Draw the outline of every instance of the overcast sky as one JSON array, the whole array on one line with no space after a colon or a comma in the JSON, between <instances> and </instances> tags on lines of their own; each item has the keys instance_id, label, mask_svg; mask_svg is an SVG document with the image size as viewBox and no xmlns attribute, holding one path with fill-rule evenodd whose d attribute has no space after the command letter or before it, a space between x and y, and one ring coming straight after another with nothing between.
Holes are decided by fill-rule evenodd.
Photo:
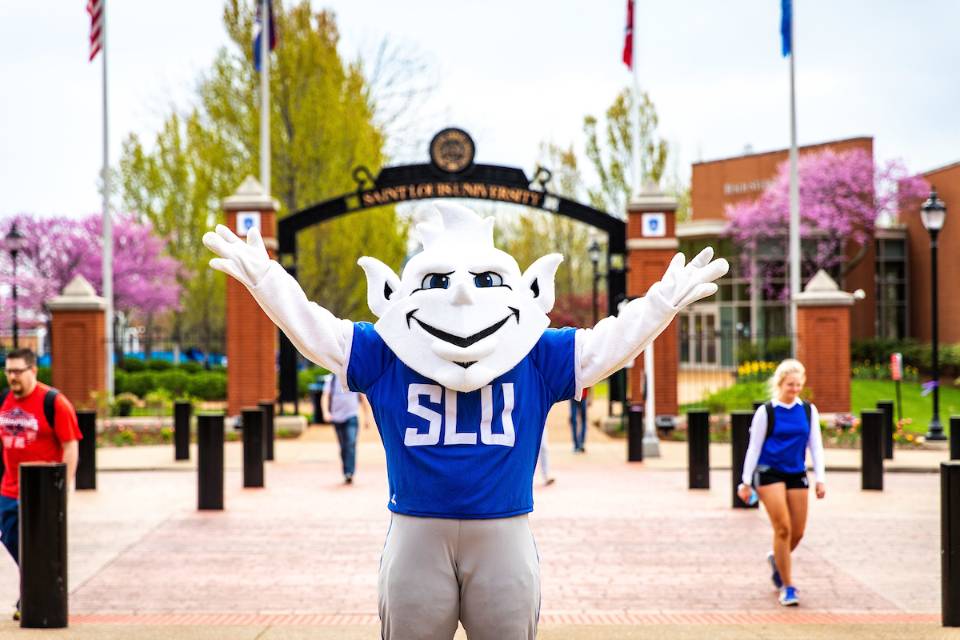
<instances>
[{"instance_id":1,"label":"overcast sky","mask_svg":"<svg viewBox=\"0 0 960 640\"><path fill-rule=\"evenodd\" d=\"M433 66L437 89L423 117L437 129L451 125L466 128L477 142L477 161L532 168L541 142L550 141L582 150L582 116L601 113L631 77L621 61L626 0L487 0L331 0L312 4L336 11L345 58L369 55L384 38L416 50ZM799 143L873 135L877 159L902 158L912 170L923 171L960 160L960 2L955 0L795 0ZM691 162L739 155L748 143L757 152L789 145L788 62L779 55L779 0L637 0L636 52L641 84L653 98L661 117L661 131L676 151L671 165L688 181ZM88 18L84 0L0 1L0 77L4 78L0 107L0 217L20 212L79 215L100 210L96 181L101 162L101 64L87 62ZM226 42L221 0L109 0L110 155L116 164L122 138L133 130L150 140L169 110L190 105L197 79ZM426 159L426 150L406 149L404 160Z\"/></svg>"}]
</instances>

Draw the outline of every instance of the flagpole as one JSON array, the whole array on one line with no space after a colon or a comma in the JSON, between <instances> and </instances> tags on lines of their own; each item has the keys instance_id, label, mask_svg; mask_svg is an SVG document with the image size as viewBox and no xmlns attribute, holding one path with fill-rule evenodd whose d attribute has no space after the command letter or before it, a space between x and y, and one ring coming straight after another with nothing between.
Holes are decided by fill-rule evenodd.
<instances>
[{"instance_id":1,"label":"flagpole","mask_svg":"<svg viewBox=\"0 0 960 640\"><path fill-rule=\"evenodd\" d=\"M798 332L797 303L797 294L801 292L800 255L801 248L800 237L799 190L795 82L795 48L794 27L795 17L792 12L791 2L790 31L790 52L789 56L790 78L790 113L791 143L789 156L790 166L790 184L789 251L790 322L792 353L793 357L797 358L797 336Z\"/></svg>"},{"instance_id":2,"label":"flagpole","mask_svg":"<svg viewBox=\"0 0 960 640\"><path fill-rule=\"evenodd\" d=\"M637 29L637 14L635 3L632 14L631 32L632 36L631 44L632 70L633 85L635 96L635 114L636 118L634 148L634 182L635 186L634 193L638 195L643 191L641 168L641 156L640 143L641 139L640 124L640 88L638 66L638 56L636 55Z\"/></svg>"},{"instance_id":3,"label":"flagpole","mask_svg":"<svg viewBox=\"0 0 960 640\"><path fill-rule=\"evenodd\" d=\"M271 190L270 141L269 82L269 70L270 66L269 51L271 32L269 5L270 0L261 0L260 54L261 68L261 78L260 159L260 182L265 194L270 194Z\"/></svg>"},{"instance_id":4,"label":"flagpole","mask_svg":"<svg viewBox=\"0 0 960 640\"><path fill-rule=\"evenodd\" d=\"M110 210L110 197L111 185L109 168L108 125L107 20L106 0L102 0L101 9L101 35L100 40L102 63L103 162L102 169L103 248L102 278L103 282L102 290L105 301L105 388L110 398L114 395L113 330L113 273L112 269L113 239L112 220Z\"/></svg>"},{"instance_id":5,"label":"flagpole","mask_svg":"<svg viewBox=\"0 0 960 640\"><path fill-rule=\"evenodd\" d=\"M644 458L653 458L660 457L659 440L656 434L655 372L654 341L650 341L643 353L643 375L645 379L644 418L644 433L642 439L642 451ZM638 58L636 54L637 30L637 13L635 3L632 10L631 34L631 67L635 100L635 127L633 160L634 164L634 194L637 198L645 193L646 187L643 183L641 164L641 97ZM625 380L625 372L617 375L623 375Z\"/></svg>"}]
</instances>

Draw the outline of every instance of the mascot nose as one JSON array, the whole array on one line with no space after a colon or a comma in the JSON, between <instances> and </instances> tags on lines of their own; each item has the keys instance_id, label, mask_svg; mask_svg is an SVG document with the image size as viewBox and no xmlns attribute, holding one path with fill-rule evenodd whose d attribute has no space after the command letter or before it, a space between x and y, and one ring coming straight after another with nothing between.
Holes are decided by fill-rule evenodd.
<instances>
[{"instance_id":1,"label":"mascot nose","mask_svg":"<svg viewBox=\"0 0 960 640\"><path fill-rule=\"evenodd\" d=\"M474 300L471 287L465 282L461 282L456 285L454 290L453 305L469 305L474 303Z\"/></svg>"}]
</instances>

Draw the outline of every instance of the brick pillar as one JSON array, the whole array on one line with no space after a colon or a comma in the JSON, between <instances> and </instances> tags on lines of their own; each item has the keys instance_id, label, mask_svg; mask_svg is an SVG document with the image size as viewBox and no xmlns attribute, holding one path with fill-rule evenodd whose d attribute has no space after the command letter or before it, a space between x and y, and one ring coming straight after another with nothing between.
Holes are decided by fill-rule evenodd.
<instances>
[{"instance_id":1,"label":"brick pillar","mask_svg":"<svg viewBox=\"0 0 960 640\"><path fill-rule=\"evenodd\" d=\"M628 204L627 249L628 254L627 295L631 298L645 295L650 286L660 279L679 247L675 232L676 199L660 192L656 187L649 187ZM657 415L675 416L678 412L677 393L677 370L679 365L678 322L674 320L654 342L654 401ZM631 399L639 400L642 396L642 372L643 358L637 358L635 366L632 370L628 387Z\"/></svg>"},{"instance_id":2,"label":"brick pillar","mask_svg":"<svg viewBox=\"0 0 960 640\"><path fill-rule=\"evenodd\" d=\"M259 401L276 399L277 329L244 286L228 276L226 286L226 326L227 344L226 348L228 375L227 394L227 416L238 416L243 407L256 406ZM249 226L258 226L271 257L276 258L276 214L279 204L265 192L257 180L248 176L234 195L226 198L223 204L228 227L244 239Z\"/></svg>"},{"instance_id":3,"label":"brick pillar","mask_svg":"<svg viewBox=\"0 0 960 640\"><path fill-rule=\"evenodd\" d=\"M77 409L95 409L94 393L105 391L105 299L96 295L94 288L83 276L77 275L64 289L62 294L47 302L52 317L51 342L52 372L52 384L66 395Z\"/></svg>"},{"instance_id":4,"label":"brick pillar","mask_svg":"<svg viewBox=\"0 0 960 640\"><path fill-rule=\"evenodd\" d=\"M853 295L839 290L838 286L822 269L808 283L803 292L797 295L798 314L797 339L797 357L806 367L806 385L812 393L812 399L820 412L848 412L850 408L850 337L851 309L854 299Z\"/></svg>"}]
</instances>

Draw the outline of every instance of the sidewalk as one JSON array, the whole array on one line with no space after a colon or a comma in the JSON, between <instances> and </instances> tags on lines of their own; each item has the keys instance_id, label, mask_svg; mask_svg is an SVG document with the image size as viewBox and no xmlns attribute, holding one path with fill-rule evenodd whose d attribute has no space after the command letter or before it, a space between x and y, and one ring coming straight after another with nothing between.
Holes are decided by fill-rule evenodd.
<instances>
[{"instance_id":1,"label":"sidewalk","mask_svg":"<svg viewBox=\"0 0 960 640\"><path fill-rule=\"evenodd\" d=\"M711 490L686 490L685 443L662 443L663 457L642 463L625 463L625 443L591 430L582 456L571 452L565 406L557 406L549 420L550 463L556 484L535 489L536 509L530 518L542 558L542 639L555 640L606 638L960 638L960 632L939 628L939 477L932 473L890 473L883 493L859 491L859 473L836 471L828 476L828 499L812 502L807 535L796 553L796 579L803 600L799 609L785 610L777 604L764 561L771 531L762 510L730 510L729 446L713 445ZM265 490L241 489L239 443L227 443L225 512L196 512L196 461L174 463L172 446L98 450L98 490L70 496L70 630L36 634L61 638L378 638L376 571L388 520L384 458L375 429L362 431L355 485L342 485L335 439L330 427L313 427L299 440L276 442L277 461L268 464ZM947 454L937 451L897 451L898 463L932 471ZM16 601L16 569L9 561L0 563L0 604ZM28 637L13 621L1 621L0 638ZM858 461L859 451L833 450L836 466Z\"/></svg>"}]
</instances>

